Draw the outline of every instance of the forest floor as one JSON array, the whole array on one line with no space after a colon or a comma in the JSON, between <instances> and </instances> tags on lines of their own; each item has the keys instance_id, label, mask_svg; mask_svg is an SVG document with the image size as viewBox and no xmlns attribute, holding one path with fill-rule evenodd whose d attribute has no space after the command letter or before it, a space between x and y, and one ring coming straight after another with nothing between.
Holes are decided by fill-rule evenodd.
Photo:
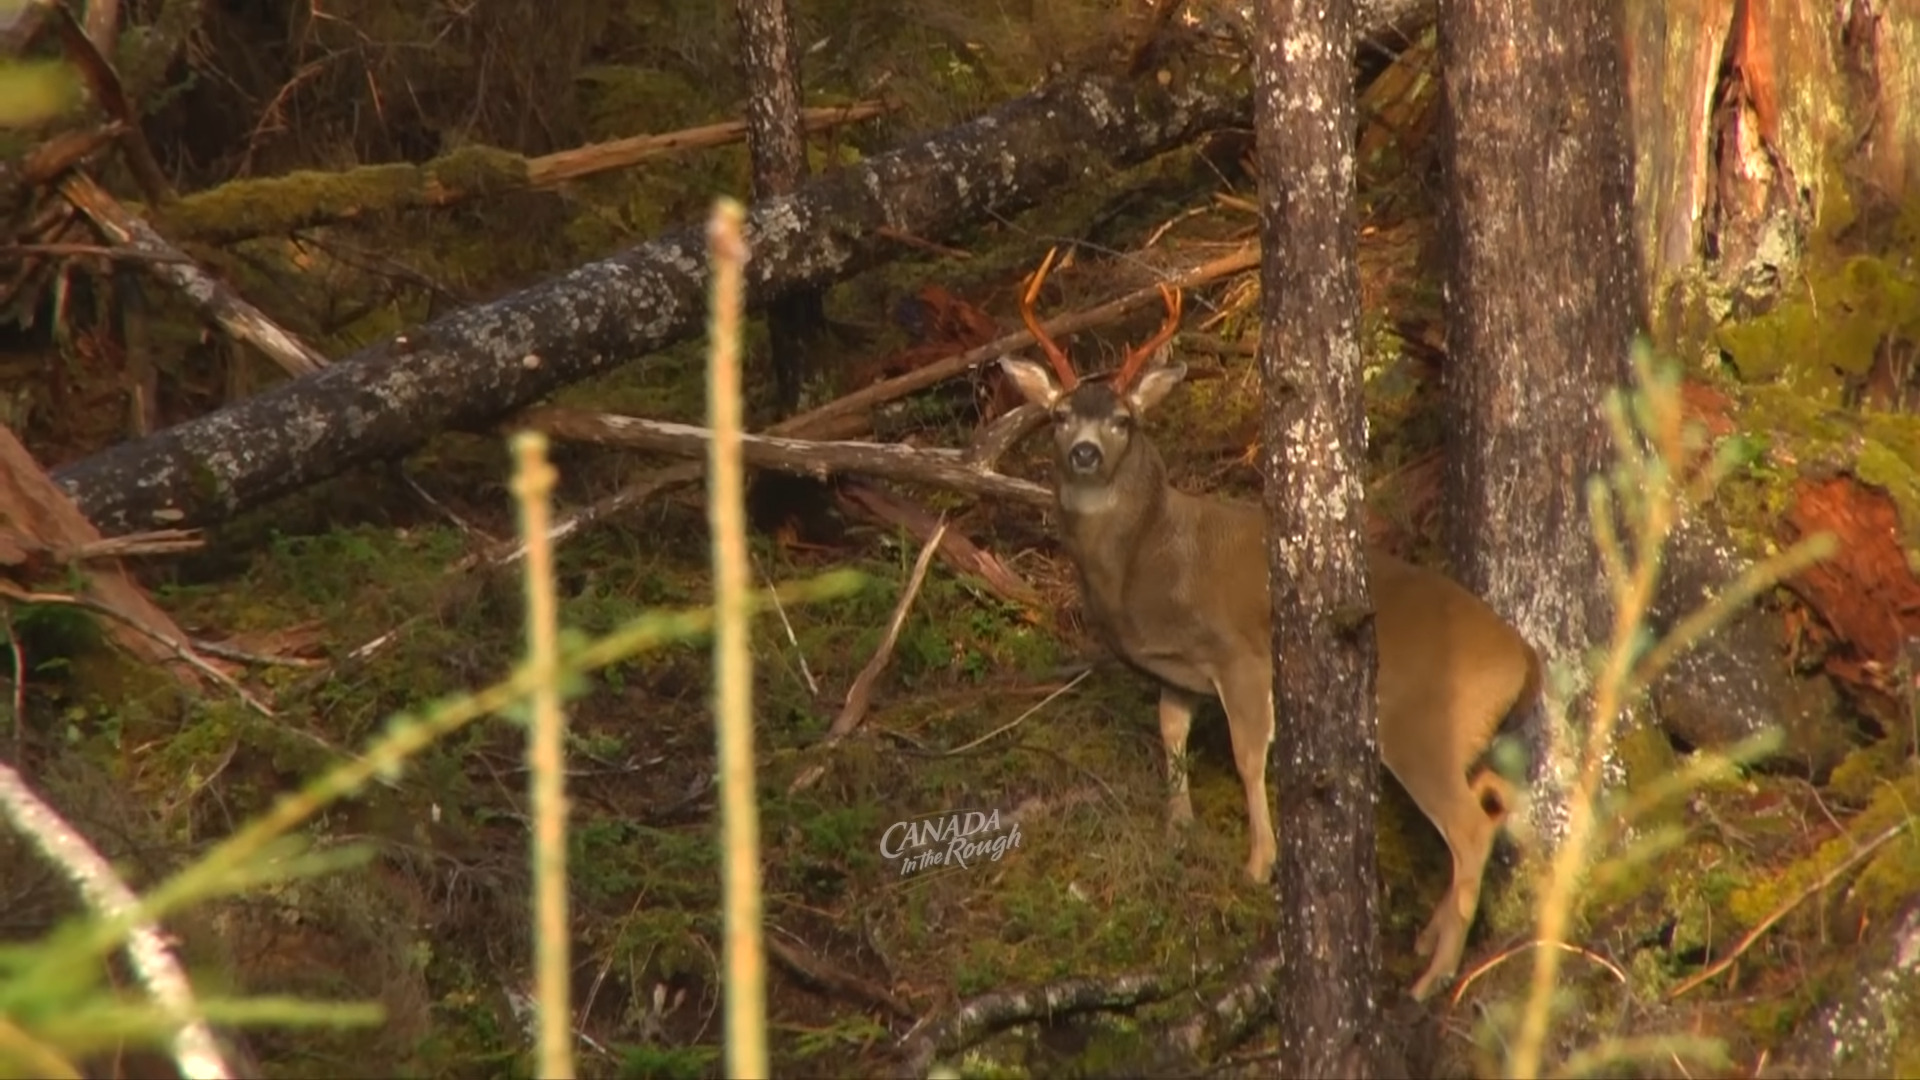
<instances>
[{"instance_id":1,"label":"forest floor","mask_svg":"<svg viewBox=\"0 0 1920 1080\"><path fill-rule=\"evenodd\" d=\"M1157 1032L1192 1015L1273 939L1272 895L1244 881L1245 816L1224 722L1210 704L1194 728L1193 800L1199 826L1181 850L1163 843L1164 782L1152 687L1102 655L1081 629L1070 569L1039 512L902 488L1033 587L1026 604L934 563L858 734L831 749L820 745L854 678L874 653L920 544L844 512L822 488L762 487L752 557L768 583L851 566L870 578L859 595L759 619L752 639L768 937L831 978L826 990L777 963L768 985L779 1076L886 1076L901 1038L968 996L1014 986L1155 971L1182 990L1136 1010L1020 1027L972 1051L969 1075L1121 1076L1140 1067ZM515 531L502 438L452 432L400 466L362 469L214 529L208 549L143 569L159 603L193 634L250 651L325 658L320 673L265 667L249 677L276 715L216 696L192 702L98 647L84 621L45 613L20 620L35 657L25 702L38 779L64 813L149 880L376 735L390 715L500 678L523 648L518 574L451 568ZM1911 729L1833 693L1831 721L1854 747L1834 769L1749 769L1662 808L1663 846L1593 884L1566 977L1593 1004L1567 1024L1560 1057L1595 1043L1685 1036L1724 1039L1731 1058L1716 1075L1752 1075L1789 1056L1864 969L1858 950L1920 890L1920 835L1897 833L1920 800ZM374 844L370 864L212 904L180 927L190 955L215 986L382 1004L379 1029L258 1031L249 1043L271 1076L526 1076L530 919L524 734L500 719L458 734L313 825L316 845ZM603 671L568 708L576 1022L586 1076L719 1076L720 927L708 646L669 648ZM1011 329L1021 279L1055 243L1079 245L1042 303L1048 312L1095 304L1254 239L1254 181L1230 154L1183 150L952 242L968 259L929 251L837 286L826 299L837 332L815 348L815 401L848 391L928 342L902 310L935 305ZM1431 53L1414 50L1369 93L1360 243L1371 442L1367 478L1375 538L1421 562L1439 562L1439 374L1445 365L1433 213ZM1870 453L1915 545L1920 426L1899 410L1807 409L1778 378L1689 359L1690 400L1719 435L1756 446L1718 510L1746 534L1781 541L1801 463ZM1179 345L1193 374L1149 422L1178 487L1249 499L1258 494L1258 275L1250 272L1195 291ZM711 599L706 506L697 488L661 498L568 539L557 551L563 624L593 635L652 608L705 605ZM1494 911L1473 939L1459 985L1422 1009L1389 1008L1417 1074L1465 1075L1483 1067L1528 970L1528 927ZM615 203L693 215L741 166L737 147L671 166L563 212L538 195L541 215L575 215L567 252L492 256L469 293L526 281L634 239L634 214L608 230ZM1384 771L1380 837L1382 944L1390 995L1422 970L1411 943L1448 878L1445 845ZM703 344L695 342L566 391L559 402L702 424ZM972 809L1018 823L1020 845L972 866L906 871L881 850L889 826ZM899 406L877 419L891 437L963 445L993 390L979 383ZM559 446L562 503L583 505L667 459ZM45 927L68 898L0 840L0 900L18 934ZM49 468L114 441L93 418L30 427L30 445ZM101 356L73 347L59 355L71 400L107 400L120 374ZM1152 311L1071 342L1082 371L1099 368L1158 321ZM1784 592L1767 600L1767 617L1832 651L1845 637ZM419 227L393 244L498 244L483 221ZM1915 251L1901 218L1850 239L1849 258ZM1896 1007L1894 1059L1920 1069L1919 995ZM1668 769L1692 750L1652 734L1629 748L1642 769ZM395 301L338 332L365 341L419 313ZM1037 437L1007 457L1006 470L1045 482L1048 468ZM1631 1066L1635 1075L1697 1075L1672 1052ZM1696 988L1684 985L1733 950L1739 962ZM1913 678L1886 677L1912 720ZM1256 1032L1232 1060L1256 1064L1266 1035ZM362 660L349 652L387 634L391 643ZM230 392L204 369L202 394ZM1805 680L1830 676L1801 656ZM23 348L0 363L40 363Z\"/></svg>"}]
</instances>

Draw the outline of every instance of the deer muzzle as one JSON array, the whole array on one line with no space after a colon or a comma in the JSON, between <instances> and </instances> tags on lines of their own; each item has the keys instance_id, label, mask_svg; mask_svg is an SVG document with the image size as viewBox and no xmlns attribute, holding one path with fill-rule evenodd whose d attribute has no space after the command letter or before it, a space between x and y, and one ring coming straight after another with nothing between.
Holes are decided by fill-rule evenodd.
<instances>
[{"instance_id":1,"label":"deer muzzle","mask_svg":"<svg viewBox=\"0 0 1920 1080\"><path fill-rule=\"evenodd\" d=\"M1102 462L1103 454L1098 444L1091 440L1081 440L1072 446L1067 455L1067 462L1074 472L1082 474L1092 474L1098 470Z\"/></svg>"}]
</instances>

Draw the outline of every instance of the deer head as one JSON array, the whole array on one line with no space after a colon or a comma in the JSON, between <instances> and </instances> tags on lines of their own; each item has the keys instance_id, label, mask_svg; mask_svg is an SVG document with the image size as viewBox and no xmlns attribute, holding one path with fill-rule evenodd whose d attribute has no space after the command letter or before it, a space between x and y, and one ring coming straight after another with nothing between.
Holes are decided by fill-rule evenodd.
<instances>
[{"instance_id":1,"label":"deer head","mask_svg":"<svg viewBox=\"0 0 1920 1080\"><path fill-rule=\"evenodd\" d=\"M1142 373L1143 368L1177 330L1181 312L1181 293L1164 285L1160 287L1168 316L1156 334L1146 342L1129 350L1115 376L1104 382L1082 382L1065 353L1043 329L1033 314L1033 305L1058 251L1053 249L1028 281L1019 307L1022 319L1051 365L1052 371L1032 361L1005 356L1000 363L1024 398L1047 410L1051 418L1056 472L1065 498L1069 490L1106 488L1145 442L1134 438L1140 419L1175 387L1187 373L1184 363L1162 364Z\"/></svg>"}]
</instances>

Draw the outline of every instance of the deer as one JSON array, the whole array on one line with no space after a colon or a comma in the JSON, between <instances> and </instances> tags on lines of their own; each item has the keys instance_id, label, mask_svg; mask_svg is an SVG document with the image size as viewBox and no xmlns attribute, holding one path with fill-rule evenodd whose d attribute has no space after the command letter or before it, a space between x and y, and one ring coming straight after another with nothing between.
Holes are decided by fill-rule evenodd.
<instances>
[{"instance_id":1,"label":"deer","mask_svg":"<svg viewBox=\"0 0 1920 1080\"><path fill-rule=\"evenodd\" d=\"M1250 842L1246 875L1267 884L1278 853L1265 780L1269 749L1275 734L1270 597L1264 511L1259 505L1178 491L1141 421L1185 378L1186 366L1169 358L1149 367L1147 360L1168 345L1180 322L1181 293L1162 284L1166 320L1146 342L1130 348L1111 379L1081 381L1065 352L1044 332L1032 310L1054 257L1053 251L1026 282L1020 316L1052 368L1009 354L998 362L1020 395L1050 417L1056 512L1062 545L1076 570L1086 626L1103 647L1159 685L1158 718L1167 767L1166 830L1176 842L1194 822L1186 768L1186 746L1195 709L1211 697L1226 713L1236 767L1244 788ZM1541 691L1540 657L1524 636L1471 591L1437 571L1416 566L1369 543L1366 550L1376 648L1377 743L1387 769L1441 834L1452 854L1452 882L1416 941L1416 954L1432 959L1410 992L1420 1002L1456 973L1479 902L1484 871L1499 833L1525 847L1519 789L1493 769L1492 742L1520 720Z\"/></svg>"}]
</instances>

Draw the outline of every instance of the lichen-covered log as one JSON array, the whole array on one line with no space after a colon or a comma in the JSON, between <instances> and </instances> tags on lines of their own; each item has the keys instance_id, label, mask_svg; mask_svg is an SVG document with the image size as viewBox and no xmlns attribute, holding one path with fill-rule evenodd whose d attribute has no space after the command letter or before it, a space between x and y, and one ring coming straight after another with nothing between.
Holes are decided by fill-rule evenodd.
<instances>
[{"instance_id":1,"label":"lichen-covered log","mask_svg":"<svg viewBox=\"0 0 1920 1080\"><path fill-rule=\"evenodd\" d=\"M707 276L702 227L689 226L489 303L452 313L241 403L66 466L54 476L107 534L173 525L210 523L363 463L408 453L447 426L487 422L557 389L694 335L704 320ZM1051 84L971 121L817 179L788 196L761 202L750 212L749 302L757 306L786 290L833 280L882 261L900 250L888 236L904 233L935 240L984 217L1023 210L1100 164L1140 162L1224 125L1247 122L1249 105L1237 67L1198 65L1167 85L1092 76ZM1420 5L1409 0L1375 0L1360 7L1361 33L1395 24Z\"/></svg>"},{"instance_id":2,"label":"lichen-covered log","mask_svg":"<svg viewBox=\"0 0 1920 1080\"><path fill-rule=\"evenodd\" d=\"M213 521L366 461L407 453L447 426L486 422L558 388L692 336L703 324L708 273L702 228L692 225L508 296L445 316L252 399L70 465L55 476L106 533ZM1170 88L1090 78L1049 87L970 122L815 180L792 194L758 203L750 214L749 302L851 273L894 254L881 229L938 238L988 214L1022 210L1106 160L1141 161L1243 117L1245 101L1232 86L1196 82Z\"/></svg>"}]
</instances>

